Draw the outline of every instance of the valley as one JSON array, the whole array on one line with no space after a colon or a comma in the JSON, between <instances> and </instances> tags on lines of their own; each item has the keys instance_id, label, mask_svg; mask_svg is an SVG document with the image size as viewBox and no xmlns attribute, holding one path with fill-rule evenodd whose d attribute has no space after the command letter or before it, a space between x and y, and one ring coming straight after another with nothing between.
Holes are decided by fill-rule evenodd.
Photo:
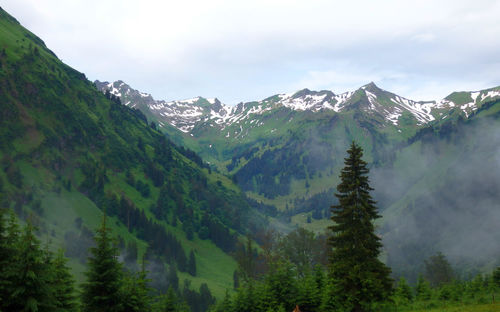
<instances>
[{"instance_id":1,"label":"valley","mask_svg":"<svg viewBox=\"0 0 500 312\"><path fill-rule=\"evenodd\" d=\"M130 107L139 107L171 139L195 151L217 171L230 175L251 200L255 208L266 214L277 229L289 231L300 226L322 234L329 225L330 206L337 201L334 195L345 151L352 140L359 142L366 152L366 158L371 167L374 192L384 217L380 222L380 229L393 270L415 280L425 258L437 251L446 251L455 264L462 266L462 275L471 274L470 268L491 269L492 262L486 259L498 258L500 251L493 243L497 239L485 234L500 218L493 203L498 201L497 195L484 189L496 188L497 182L499 151L493 142L498 142L498 110L500 106L500 87L478 91L454 92L442 100L420 102L409 100L379 88L373 82L355 91L337 95L329 91L310 91L306 89L292 94L279 94L260 101L239 104L232 107L223 105L216 99L205 99L201 97L183 101L157 101L151 96L135 90L122 81L103 83L95 81L97 87L123 98ZM479 171L480 163L491 163L487 173ZM485 247L489 255L482 259L474 255L485 253ZM466 255L462 253L463 248L476 251ZM460 189L449 188L455 183L460 183ZM475 197L482 199L474 204L469 201ZM493 222L484 225L484 216ZM486 242L477 247L477 240Z\"/></svg>"},{"instance_id":2,"label":"valley","mask_svg":"<svg viewBox=\"0 0 500 312\"><path fill-rule=\"evenodd\" d=\"M99 266L99 248L106 249L116 277L117 291L123 304L116 311L167 311L287 311L300 304L302 311L332 311L339 308L339 299L349 303L335 288L332 273L363 265L332 260L332 244L333 218L344 205L338 199L357 192L338 190L350 185L344 173L349 169L347 158L356 156L368 178L364 189L363 205L373 205L370 217L355 226L358 231L364 226L372 240L369 264L378 268L364 277L366 295L368 311L412 311L464 307L492 312L499 305L489 300L499 294L500 280L500 209L500 86L476 91L454 91L441 100L415 101L385 90L372 82L340 95L328 90L314 91L306 89L230 106L215 98L196 97L185 100L160 100L121 81L105 82L88 80L85 74L67 65L38 37L0 7L0 256L0 310L26 309L52 312L64 300L54 299L58 281L54 272L76 279L67 290L73 305L60 311L93 311L89 302L101 296L92 294L92 270ZM41 291L32 298L50 298L34 304L23 296L28 288ZM433 270L450 272L439 280ZM351 308L361 312L361 303L354 302ZM18 276L37 280L30 284Z\"/></svg>"}]
</instances>

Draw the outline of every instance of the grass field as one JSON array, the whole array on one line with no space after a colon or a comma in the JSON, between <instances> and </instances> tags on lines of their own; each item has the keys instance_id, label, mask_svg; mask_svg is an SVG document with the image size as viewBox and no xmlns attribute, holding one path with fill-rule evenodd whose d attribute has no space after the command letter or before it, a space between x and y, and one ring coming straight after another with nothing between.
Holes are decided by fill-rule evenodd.
<instances>
[{"instance_id":1,"label":"grass field","mask_svg":"<svg viewBox=\"0 0 500 312\"><path fill-rule=\"evenodd\" d=\"M496 303L484 304L471 305L453 306L448 306L450 307L445 306L433 308L424 308L416 309L404 310L402 311L423 312L423 311L430 312L496 312L500 311L500 303Z\"/></svg>"}]
</instances>

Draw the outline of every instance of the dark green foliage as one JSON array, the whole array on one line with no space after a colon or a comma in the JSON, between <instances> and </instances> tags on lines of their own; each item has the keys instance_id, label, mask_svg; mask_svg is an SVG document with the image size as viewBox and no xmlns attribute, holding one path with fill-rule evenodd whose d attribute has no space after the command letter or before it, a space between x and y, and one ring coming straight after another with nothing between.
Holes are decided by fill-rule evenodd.
<instances>
[{"instance_id":1,"label":"dark green foliage","mask_svg":"<svg viewBox=\"0 0 500 312\"><path fill-rule=\"evenodd\" d=\"M186 312L190 310L182 300L181 300L172 287L169 287L167 293L161 296L159 300L154 307L154 311L163 312Z\"/></svg>"},{"instance_id":2,"label":"dark green foliage","mask_svg":"<svg viewBox=\"0 0 500 312\"><path fill-rule=\"evenodd\" d=\"M197 309L193 307L191 308L193 312L199 311L200 312L207 311L209 307L215 304L215 299L212 295L206 283L202 283L200 286L199 291L199 297L197 307L198 305L198 309ZM189 305L189 300L188 303Z\"/></svg>"},{"instance_id":3,"label":"dark green foliage","mask_svg":"<svg viewBox=\"0 0 500 312\"><path fill-rule=\"evenodd\" d=\"M138 312L146 312L151 311L151 301L150 294L151 290L148 284L147 273L144 267L144 263L143 263L141 271L134 273L129 271L125 271L122 281L121 295L123 307L123 311Z\"/></svg>"},{"instance_id":4,"label":"dark green foliage","mask_svg":"<svg viewBox=\"0 0 500 312\"><path fill-rule=\"evenodd\" d=\"M192 249L189 256L188 265L188 273L193 276L196 276L196 262L194 252Z\"/></svg>"},{"instance_id":5,"label":"dark green foliage","mask_svg":"<svg viewBox=\"0 0 500 312\"><path fill-rule=\"evenodd\" d=\"M252 246L252 241L250 237L251 236L247 236L246 245L239 248L236 257L238 264L238 276L242 277L245 282L247 283L255 277L255 261L254 250Z\"/></svg>"},{"instance_id":6,"label":"dark green foliage","mask_svg":"<svg viewBox=\"0 0 500 312\"><path fill-rule=\"evenodd\" d=\"M227 290L224 298L222 301L218 302L213 311L214 312L228 312L232 311L232 305L231 298L228 291Z\"/></svg>"},{"instance_id":7,"label":"dark green foliage","mask_svg":"<svg viewBox=\"0 0 500 312\"><path fill-rule=\"evenodd\" d=\"M417 300L429 300L431 297L432 292L431 289L429 282L427 280L426 281L422 275L419 275L417 283L415 292L415 296Z\"/></svg>"},{"instance_id":8,"label":"dark green foliage","mask_svg":"<svg viewBox=\"0 0 500 312\"><path fill-rule=\"evenodd\" d=\"M9 210L0 207L0 310L4 310L12 304L11 299L17 273L17 260L19 257L19 251L17 247L20 245L20 235L18 226L13 213ZM9 217L9 220L7 224L7 217Z\"/></svg>"},{"instance_id":9,"label":"dark green foliage","mask_svg":"<svg viewBox=\"0 0 500 312\"><path fill-rule=\"evenodd\" d=\"M493 277L492 277L494 282L497 287L500 287L500 267L497 267L493 273Z\"/></svg>"},{"instance_id":10,"label":"dark green foliage","mask_svg":"<svg viewBox=\"0 0 500 312\"><path fill-rule=\"evenodd\" d=\"M295 303L299 305L301 312L312 312L317 311L321 303L322 299L321 292L322 288L318 286L315 276L309 272L307 272L299 285L298 283L297 299Z\"/></svg>"},{"instance_id":11,"label":"dark green foliage","mask_svg":"<svg viewBox=\"0 0 500 312\"><path fill-rule=\"evenodd\" d=\"M297 303L297 299L298 291L296 281L294 277L295 276L292 265L286 261L279 261L271 266L270 273L267 275L264 283L266 299L264 303L267 309L278 309L280 305L284 306L286 311L293 310L293 309ZM312 300L314 299L310 298L308 299Z\"/></svg>"},{"instance_id":12,"label":"dark green foliage","mask_svg":"<svg viewBox=\"0 0 500 312\"><path fill-rule=\"evenodd\" d=\"M145 183L140 180L139 179L136 183L135 188L140 192L141 196L145 197L146 198L150 196L150 189L149 184Z\"/></svg>"},{"instance_id":13,"label":"dark green foliage","mask_svg":"<svg viewBox=\"0 0 500 312\"><path fill-rule=\"evenodd\" d=\"M378 259L382 245L379 238L375 233L373 221L379 217L375 204L369 193L373 189L369 186L367 175L369 171L366 162L362 160L363 153L361 148L353 142L348 152L348 156L345 160L345 166L340 175L341 181L337 188L338 192L336 196L340 203L332 207L332 220L335 224L329 228L332 232L329 242L333 250L330 260L330 274L334 284L336 300L339 304L339 308L349 311L360 311L369 310L372 303L387 300L392 291L392 281L389 277L391 271Z\"/></svg>"},{"instance_id":14,"label":"dark green foliage","mask_svg":"<svg viewBox=\"0 0 500 312\"><path fill-rule=\"evenodd\" d=\"M182 292L182 296L186 302L192 312L202 312L207 310L209 306L215 303L215 298L213 298L210 291L205 283L200 284L199 293L191 289L191 284L189 280L184 280L184 286Z\"/></svg>"},{"instance_id":15,"label":"dark green foliage","mask_svg":"<svg viewBox=\"0 0 500 312\"><path fill-rule=\"evenodd\" d=\"M50 281L49 286L53 289L53 293L55 301L55 307L54 311L77 311L78 306L74 286L75 282L73 277L70 273L67 263L67 258L64 257L64 252L60 248L55 258L51 262L53 269L50 276Z\"/></svg>"},{"instance_id":16,"label":"dark green foliage","mask_svg":"<svg viewBox=\"0 0 500 312\"><path fill-rule=\"evenodd\" d=\"M253 273L243 273L253 277L244 280L232 297L227 297L215 306L212 311L242 312L273 311L291 311L297 304L301 311L345 311L336 280L325 276L325 267L315 263L314 254L318 251L314 248L303 248L316 244L313 239L320 239L320 235L310 240L311 233L296 231L295 234L282 237L270 232L257 240L261 242L262 254L257 254L251 243L239 250L241 257L252 254L252 257L240 262L240 271L245 271L241 268L245 266L254 267ZM383 301L374 302L361 307L360 311L407 311L422 310L439 307L449 307L454 305L485 303L498 296L498 290L495 286L493 277L485 278L479 275L471 281L456 281L433 288L421 275L414 291L404 278L400 279L393 296ZM306 259L300 261L289 259Z\"/></svg>"},{"instance_id":17,"label":"dark green foliage","mask_svg":"<svg viewBox=\"0 0 500 312\"><path fill-rule=\"evenodd\" d=\"M124 197L119 200L114 196L106 197L106 210L110 216L116 216L131 230L137 230L137 237L144 240L150 244L150 249L160 256L163 256L168 262L175 261L179 270L183 272L187 271L187 258L183 248L180 242L173 234L169 232L161 225L148 218L145 213L137 208L133 202Z\"/></svg>"},{"instance_id":18,"label":"dark green foliage","mask_svg":"<svg viewBox=\"0 0 500 312\"><path fill-rule=\"evenodd\" d=\"M130 241L127 245L125 257L124 259L126 263L133 263L137 262L138 253L137 244L135 240L131 241Z\"/></svg>"},{"instance_id":19,"label":"dark green foliage","mask_svg":"<svg viewBox=\"0 0 500 312\"><path fill-rule=\"evenodd\" d=\"M193 151L189 149L182 146L179 147L179 152L187 158L191 160L197 164L198 166L207 168L209 167L208 164L204 163L201 157Z\"/></svg>"},{"instance_id":20,"label":"dark green foliage","mask_svg":"<svg viewBox=\"0 0 500 312\"><path fill-rule=\"evenodd\" d=\"M447 260L445 256L439 251L436 255L432 256L427 260L425 262L425 276L427 280L431 283L431 286L435 287L446 283L450 283L454 278L454 273L452 268L450 264Z\"/></svg>"},{"instance_id":21,"label":"dark green foliage","mask_svg":"<svg viewBox=\"0 0 500 312\"><path fill-rule=\"evenodd\" d=\"M200 230L204 228L207 232L206 236L215 243L218 247L227 252L233 251L235 250L237 241L236 234L230 231L230 229L225 225L217 218L210 214L204 213L200 223Z\"/></svg>"},{"instance_id":22,"label":"dark green foliage","mask_svg":"<svg viewBox=\"0 0 500 312\"><path fill-rule=\"evenodd\" d=\"M233 273L233 288L235 289L239 288L240 284L239 279L239 274L237 270L236 269Z\"/></svg>"},{"instance_id":23,"label":"dark green foliage","mask_svg":"<svg viewBox=\"0 0 500 312\"><path fill-rule=\"evenodd\" d=\"M179 286L179 280L175 266L172 263L169 267L167 277L168 286L169 284L174 290L178 290Z\"/></svg>"},{"instance_id":24,"label":"dark green foliage","mask_svg":"<svg viewBox=\"0 0 500 312\"><path fill-rule=\"evenodd\" d=\"M2 209L0 223L0 311L77 311L74 289L74 281L65 264L66 260L60 251L55 259L50 251L41 249L38 239L34 235L34 228L29 220L22 235L19 232L17 222L12 212L8 225L5 224L4 213Z\"/></svg>"},{"instance_id":25,"label":"dark green foliage","mask_svg":"<svg viewBox=\"0 0 500 312\"><path fill-rule=\"evenodd\" d=\"M404 277L401 277L395 290L395 295L396 299L398 302L407 303L411 301L412 301L413 297L412 289L411 288Z\"/></svg>"},{"instance_id":26,"label":"dark green foliage","mask_svg":"<svg viewBox=\"0 0 500 312\"><path fill-rule=\"evenodd\" d=\"M297 268L299 275L313 270L314 266L322 264L326 265L327 254L326 256L327 248L325 238L325 236L316 235L312 232L306 230L302 228L296 230L289 233L280 243L280 247L288 260L292 262Z\"/></svg>"},{"instance_id":27,"label":"dark green foliage","mask_svg":"<svg viewBox=\"0 0 500 312\"><path fill-rule=\"evenodd\" d=\"M278 211L275 205L268 205L254 199L247 197L246 199L250 206L266 215L270 216L275 217L278 215Z\"/></svg>"},{"instance_id":28,"label":"dark green foliage","mask_svg":"<svg viewBox=\"0 0 500 312\"><path fill-rule=\"evenodd\" d=\"M11 163L4 169L7 177L8 182L18 188L22 188L23 184L23 177L17 165Z\"/></svg>"},{"instance_id":29,"label":"dark green foliage","mask_svg":"<svg viewBox=\"0 0 500 312\"><path fill-rule=\"evenodd\" d=\"M299 178L305 178L305 173L304 166L298 162L300 158L290 157L284 162L282 154L286 154L288 150L281 150L277 153L273 151L267 151L261 156L257 158L253 158L234 175L243 190L257 192L269 198L273 198L280 195L285 195L289 194L292 177Z\"/></svg>"},{"instance_id":30,"label":"dark green foliage","mask_svg":"<svg viewBox=\"0 0 500 312\"><path fill-rule=\"evenodd\" d=\"M109 311L122 311L121 284L122 276L121 265L118 261L118 251L114 245L108 229L106 226L106 218L104 215L101 228L96 231L95 241L97 245L90 249L91 255L88 260L88 266L86 274L87 278L86 282L82 285L82 310L86 312Z\"/></svg>"},{"instance_id":31,"label":"dark green foliage","mask_svg":"<svg viewBox=\"0 0 500 312\"><path fill-rule=\"evenodd\" d=\"M20 242L20 247L16 265L17 274L13 284L13 292L11 296L12 303L8 309L23 311L54 311L56 303L52 289L50 287L50 275L51 271L50 264L44 263L44 253L40 248L39 241L34 235L34 228L28 221L24 233L21 237Z\"/></svg>"},{"instance_id":32,"label":"dark green foliage","mask_svg":"<svg viewBox=\"0 0 500 312\"><path fill-rule=\"evenodd\" d=\"M126 181L129 185L134 187L136 184L134 176L130 171L131 170L127 170L125 174Z\"/></svg>"}]
</instances>

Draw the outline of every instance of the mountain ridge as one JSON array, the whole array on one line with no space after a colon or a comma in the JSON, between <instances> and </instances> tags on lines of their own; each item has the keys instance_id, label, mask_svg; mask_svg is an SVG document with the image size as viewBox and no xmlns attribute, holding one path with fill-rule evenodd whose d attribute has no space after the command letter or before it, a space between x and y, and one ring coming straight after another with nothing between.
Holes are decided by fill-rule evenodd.
<instances>
[{"instance_id":1,"label":"mountain ridge","mask_svg":"<svg viewBox=\"0 0 500 312\"><path fill-rule=\"evenodd\" d=\"M426 124L438 118L446 118L447 114L452 108L457 107L467 116L479 108L481 103L488 99L500 97L500 87L495 87L477 91L462 91L454 92L439 101L415 101L379 88L373 81L355 90L337 94L329 90L313 91L306 88L289 94L276 94L259 101L241 102L233 106L225 105L216 98L204 98L200 96L191 99L170 101L156 100L150 95L133 89L121 80L112 83L95 80L96 86L103 91L109 89L112 94L125 97L124 104L137 106L138 96L147 98L148 104L144 109L149 109L158 121L160 127L164 127L167 123L186 134L193 134L193 129L202 123L207 123L222 130L236 123L245 121L250 119L252 115L261 115L269 111L283 107L296 111L309 111L315 113L330 110L338 113L354 109L361 109L368 113L375 113L381 115L388 122L395 126L400 128L401 118L406 112L416 119L415 124L419 126ZM463 101L469 97L469 102ZM131 95L130 90L134 91Z\"/></svg>"}]
</instances>

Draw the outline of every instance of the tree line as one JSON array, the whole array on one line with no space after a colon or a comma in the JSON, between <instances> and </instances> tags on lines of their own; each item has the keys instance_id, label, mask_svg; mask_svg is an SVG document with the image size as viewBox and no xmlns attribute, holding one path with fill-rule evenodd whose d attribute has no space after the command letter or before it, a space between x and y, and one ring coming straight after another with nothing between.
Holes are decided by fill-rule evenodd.
<instances>
[{"instance_id":1,"label":"tree line","mask_svg":"<svg viewBox=\"0 0 500 312\"><path fill-rule=\"evenodd\" d=\"M292 311L297 305L302 312L322 311L407 311L464 304L487 303L493 301L500 288L500 267L490 276L477 275L473 280L463 281L458 279L444 255L439 253L425 261L425 275L420 276L415 287L411 287L403 277L396 283L391 277L391 270L379 260L382 246L380 237L376 235L373 221L379 217L375 204L370 195L371 188L368 182L368 168L362 158L362 149L354 142L348 151L348 156L345 160L345 166L340 175L341 181L337 188L338 204L331 207L333 225L329 227L328 240L323 236L316 237L313 233L300 229L284 237L270 233L255 238L261 243L262 252L258 253L256 248L252 248L252 242L249 238L246 245L239 248L239 268L235 275L236 294L232 295L228 293L224 299L213 307L212 311L223 312ZM326 251L322 256L320 250Z\"/></svg>"},{"instance_id":2,"label":"tree line","mask_svg":"<svg viewBox=\"0 0 500 312\"><path fill-rule=\"evenodd\" d=\"M189 280L184 281L183 289L179 289L177 275L177 284L172 283L165 292L159 293L149 285L153 284L149 278L145 260L142 261L141 269L135 271L127 268L119 259L120 253L117 244L106 224L105 215L101 226L96 232L94 238L95 245L90 248L90 255L87 261L86 279L79 290L76 286L74 278L71 273L63 249L53 252L49 247L49 242L43 245L35 234L37 230L32 224L29 218L24 226L20 226L14 213L10 210L3 208L0 211L0 311L40 311L149 311L186 311L199 312L206 311L215 300L206 284L202 284L199 291L192 290ZM195 254L191 253L189 261L193 261Z\"/></svg>"}]
</instances>

